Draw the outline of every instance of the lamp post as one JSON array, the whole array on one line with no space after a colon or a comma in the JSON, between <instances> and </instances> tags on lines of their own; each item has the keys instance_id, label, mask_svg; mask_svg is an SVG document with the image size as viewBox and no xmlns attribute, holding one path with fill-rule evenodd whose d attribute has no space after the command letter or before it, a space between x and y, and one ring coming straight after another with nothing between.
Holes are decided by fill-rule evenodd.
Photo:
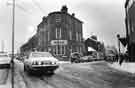
<instances>
[{"instance_id":1,"label":"lamp post","mask_svg":"<svg viewBox=\"0 0 135 88\"><path fill-rule=\"evenodd\" d=\"M12 0L13 4L12 5L12 52L11 65L12 67L11 72L12 70L11 74L11 78L12 88L14 88L14 36L15 22L15 0Z\"/></svg>"},{"instance_id":2,"label":"lamp post","mask_svg":"<svg viewBox=\"0 0 135 88\"><path fill-rule=\"evenodd\" d=\"M120 36L121 35L117 34L118 44L118 57L120 60L120 52L121 54L120 49L120 41L119 40Z\"/></svg>"}]
</instances>

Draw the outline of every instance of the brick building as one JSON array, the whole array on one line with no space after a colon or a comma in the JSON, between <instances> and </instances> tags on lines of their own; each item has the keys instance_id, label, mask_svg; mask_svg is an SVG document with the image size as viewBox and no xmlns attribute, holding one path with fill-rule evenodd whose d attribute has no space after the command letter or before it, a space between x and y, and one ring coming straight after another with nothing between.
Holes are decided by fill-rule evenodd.
<instances>
[{"instance_id":1,"label":"brick building","mask_svg":"<svg viewBox=\"0 0 135 88\"><path fill-rule=\"evenodd\" d=\"M27 55L32 51L33 51L37 48L38 44L38 38L36 33L35 35L31 37L28 41L29 42L27 42L20 47L21 56L22 55Z\"/></svg>"},{"instance_id":2,"label":"brick building","mask_svg":"<svg viewBox=\"0 0 135 88\"><path fill-rule=\"evenodd\" d=\"M125 7L126 15L125 19L126 29L126 38L127 46L128 54L129 56L131 61L135 61L135 1L133 0L126 0Z\"/></svg>"},{"instance_id":3,"label":"brick building","mask_svg":"<svg viewBox=\"0 0 135 88\"><path fill-rule=\"evenodd\" d=\"M63 6L61 10L62 11L53 12L49 14L45 17L43 17L42 22L38 25L37 30L37 35L36 33L38 40L38 46L35 48L39 51L46 51L51 52L54 56L59 57L69 57L72 52L76 52L83 53L84 49L83 37L82 30L82 24L84 24L80 20L76 18L74 12L71 16L68 12L68 8L65 6Z\"/></svg>"}]
</instances>

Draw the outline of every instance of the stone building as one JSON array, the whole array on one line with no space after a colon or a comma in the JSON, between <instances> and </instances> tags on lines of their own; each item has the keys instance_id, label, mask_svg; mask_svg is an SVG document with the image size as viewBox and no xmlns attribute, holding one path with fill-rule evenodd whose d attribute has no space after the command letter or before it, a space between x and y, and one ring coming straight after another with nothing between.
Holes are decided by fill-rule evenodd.
<instances>
[{"instance_id":1,"label":"stone building","mask_svg":"<svg viewBox=\"0 0 135 88\"><path fill-rule=\"evenodd\" d=\"M63 6L61 10L62 11L58 11L47 14L49 15L45 17L43 17L42 22L38 25L37 30L38 43L37 50L40 51L44 51L51 52L53 56L60 57L65 58L64 61L68 59L65 59L68 58L72 52L76 52L83 53L84 49L83 37L83 33L82 26L83 22L76 18L74 13L70 15L68 12L68 8L65 6Z\"/></svg>"},{"instance_id":2,"label":"stone building","mask_svg":"<svg viewBox=\"0 0 135 88\"><path fill-rule=\"evenodd\" d=\"M29 55L30 52L35 50L36 48L37 50L38 42L38 38L36 33L35 35L30 38L27 42L20 47L20 51L21 55L27 55L25 56Z\"/></svg>"}]
</instances>

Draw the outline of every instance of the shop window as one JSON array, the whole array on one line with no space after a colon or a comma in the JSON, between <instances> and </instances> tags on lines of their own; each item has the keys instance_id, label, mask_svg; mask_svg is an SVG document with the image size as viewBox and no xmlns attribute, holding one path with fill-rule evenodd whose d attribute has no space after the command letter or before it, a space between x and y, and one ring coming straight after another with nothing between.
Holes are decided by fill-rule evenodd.
<instances>
[{"instance_id":1,"label":"shop window","mask_svg":"<svg viewBox=\"0 0 135 88\"><path fill-rule=\"evenodd\" d=\"M78 41L78 32L76 32L76 41Z\"/></svg>"},{"instance_id":2,"label":"shop window","mask_svg":"<svg viewBox=\"0 0 135 88\"><path fill-rule=\"evenodd\" d=\"M65 55L65 50L66 52L65 47L66 46L55 46L53 52L55 55Z\"/></svg>"}]
</instances>

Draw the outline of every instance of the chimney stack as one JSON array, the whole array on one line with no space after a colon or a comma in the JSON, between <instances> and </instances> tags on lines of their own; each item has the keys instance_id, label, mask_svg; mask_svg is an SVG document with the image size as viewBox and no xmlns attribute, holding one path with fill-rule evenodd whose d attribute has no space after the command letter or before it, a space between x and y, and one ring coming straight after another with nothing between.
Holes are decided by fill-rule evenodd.
<instances>
[{"instance_id":1,"label":"chimney stack","mask_svg":"<svg viewBox=\"0 0 135 88\"><path fill-rule=\"evenodd\" d=\"M63 12L67 13L68 11L68 9L66 5L62 6L61 12Z\"/></svg>"}]
</instances>

